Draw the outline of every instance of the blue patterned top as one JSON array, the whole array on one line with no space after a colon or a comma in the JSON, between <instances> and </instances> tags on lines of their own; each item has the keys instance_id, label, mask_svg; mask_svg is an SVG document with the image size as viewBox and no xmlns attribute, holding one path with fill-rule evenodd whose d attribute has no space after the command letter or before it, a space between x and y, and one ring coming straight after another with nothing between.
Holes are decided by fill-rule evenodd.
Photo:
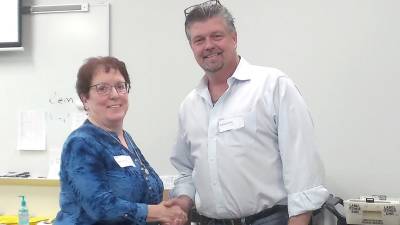
<instances>
[{"instance_id":1,"label":"blue patterned top","mask_svg":"<svg viewBox=\"0 0 400 225\"><path fill-rule=\"evenodd\" d=\"M60 179L61 181L60 204L61 209L57 215L54 225L70 225L74 224L83 225L99 224L120 225L141 225L146 224L147 204L157 204L162 201L163 184L159 177L145 159L129 134L124 131L125 138L128 144L128 149L118 142L117 135L97 127L87 120L82 126L71 133L64 144L61 159ZM117 162L120 156L124 157L129 156L133 163L128 166Z\"/></svg>"}]
</instances>

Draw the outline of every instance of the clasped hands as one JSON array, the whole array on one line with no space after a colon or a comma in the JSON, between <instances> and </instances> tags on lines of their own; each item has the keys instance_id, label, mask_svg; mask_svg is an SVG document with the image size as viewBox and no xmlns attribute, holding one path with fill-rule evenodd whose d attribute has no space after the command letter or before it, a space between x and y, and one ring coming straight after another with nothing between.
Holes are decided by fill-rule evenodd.
<instances>
[{"instance_id":1,"label":"clasped hands","mask_svg":"<svg viewBox=\"0 0 400 225\"><path fill-rule=\"evenodd\" d=\"M188 219L188 214L192 206L192 201L189 197L185 196L180 196L180 197L169 199L171 200L164 201L159 204L166 208L164 208L165 215L163 220L160 221L162 225L184 225L187 223Z\"/></svg>"}]
</instances>

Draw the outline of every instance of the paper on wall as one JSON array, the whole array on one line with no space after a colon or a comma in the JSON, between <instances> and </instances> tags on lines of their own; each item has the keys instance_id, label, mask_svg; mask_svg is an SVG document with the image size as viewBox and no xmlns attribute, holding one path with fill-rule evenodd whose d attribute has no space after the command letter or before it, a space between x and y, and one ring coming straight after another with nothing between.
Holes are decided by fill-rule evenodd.
<instances>
[{"instance_id":1,"label":"paper on wall","mask_svg":"<svg viewBox=\"0 0 400 225\"><path fill-rule=\"evenodd\" d=\"M161 181L162 180L164 187L164 189L173 189L174 185L174 183L175 179L179 176L175 175L162 175L164 176L160 176Z\"/></svg>"},{"instance_id":2,"label":"paper on wall","mask_svg":"<svg viewBox=\"0 0 400 225\"><path fill-rule=\"evenodd\" d=\"M46 138L45 117L45 113L41 111L30 110L28 111L20 112L18 116L18 129L17 146L17 150L46 150Z\"/></svg>"},{"instance_id":3,"label":"paper on wall","mask_svg":"<svg viewBox=\"0 0 400 225\"><path fill-rule=\"evenodd\" d=\"M72 131L76 129L82 125L83 123L87 118L87 113L85 112L75 112L71 113L71 125L70 127L71 131Z\"/></svg>"}]
</instances>

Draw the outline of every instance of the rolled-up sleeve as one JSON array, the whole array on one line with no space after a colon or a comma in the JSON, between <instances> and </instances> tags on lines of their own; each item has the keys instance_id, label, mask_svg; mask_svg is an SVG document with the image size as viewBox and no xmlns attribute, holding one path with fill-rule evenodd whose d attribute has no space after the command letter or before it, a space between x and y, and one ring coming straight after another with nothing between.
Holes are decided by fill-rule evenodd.
<instances>
[{"instance_id":1,"label":"rolled-up sleeve","mask_svg":"<svg viewBox=\"0 0 400 225\"><path fill-rule=\"evenodd\" d=\"M288 199L288 207L289 215L292 216L301 214L305 212L314 210L320 208L324 203L327 199L329 195L328 190L321 185L320 186L314 187L301 192L289 194Z\"/></svg>"},{"instance_id":2,"label":"rolled-up sleeve","mask_svg":"<svg viewBox=\"0 0 400 225\"><path fill-rule=\"evenodd\" d=\"M278 81L274 94L274 101L277 117L277 124L279 148L282 161L283 171L283 180L288 193L288 202L289 216L293 216L320 208L329 196L327 189L323 186L324 178L324 171L322 163L318 153L314 133L314 126L311 116L303 98L294 83L288 77L281 77Z\"/></svg>"}]
</instances>

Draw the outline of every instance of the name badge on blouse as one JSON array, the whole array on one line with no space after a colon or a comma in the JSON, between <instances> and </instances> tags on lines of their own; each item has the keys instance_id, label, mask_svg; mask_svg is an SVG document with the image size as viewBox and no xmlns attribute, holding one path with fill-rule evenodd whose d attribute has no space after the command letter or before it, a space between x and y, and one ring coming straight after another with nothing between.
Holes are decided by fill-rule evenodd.
<instances>
[{"instance_id":1,"label":"name badge on blouse","mask_svg":"<svg viewBox=\"0 0 400 225\"><path fill-rule=\"evenodd\" d=\"M115 161L116 161L121 168L122 168L126 167L131 166L135 167L135 164L133 162L131 157L126 155L120 155L118 156L114 156Z\"/></svg>"},{"instance_id":2,"label":"name badge on blouse","mask_svg":"<svg viewBox=\"0 0 400 225\"><path fill-rule=\"evenodd\" d=\"M242 117L235 117L233 118L223 119L218 122L218 128L219 132L222 132L230 130L237 129L244 127L244 118Z\"/></svg>"}]
</instances>

